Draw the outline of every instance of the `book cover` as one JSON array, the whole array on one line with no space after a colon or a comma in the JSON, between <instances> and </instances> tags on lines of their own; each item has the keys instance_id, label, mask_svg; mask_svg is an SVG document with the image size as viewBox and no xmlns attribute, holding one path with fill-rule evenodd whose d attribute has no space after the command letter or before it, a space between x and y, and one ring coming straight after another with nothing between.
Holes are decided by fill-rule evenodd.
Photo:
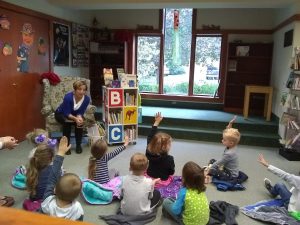
<instances>
[{"instance_id":1,"label":"book cover","mask_svg":"<svg viewBox=\"0 0 300 225\"><path fill-rule=\"evenodd\" d=\"M228 71L235 71L233 72L237 71L237 61L235 60L229 60Z\"/></svg>"},{"instance_id":2,"label":"book cover","mask_svg":"<svg viewBox=\"0 0 300 225\"><path fill-rule=\"evenodd\" d=\"M137 108L135 107L125 107L123 116L124 122L124 124L136 124L137 122L138 115Z\"/></svg>"},{"instance_id":3,"label":"book cover","mask_svg":"<svg viewBox=\"0 0 300 225\"><path fill-rule=\"evenodd\" d=\"M249 54L250 46L237 46L236 49L236 56L249 56Z\"/></svg>"},{"instance_id":4,"label":"book cover","mask_svg":"<svg viewBox=\"0 0 300 225\"><path fill-rule=\"evenodd\" d=\"M136 75L132 74L126 74L127 78L128 86L131 87L137 87L137 79Z\"/></svg>"}]
</instances>

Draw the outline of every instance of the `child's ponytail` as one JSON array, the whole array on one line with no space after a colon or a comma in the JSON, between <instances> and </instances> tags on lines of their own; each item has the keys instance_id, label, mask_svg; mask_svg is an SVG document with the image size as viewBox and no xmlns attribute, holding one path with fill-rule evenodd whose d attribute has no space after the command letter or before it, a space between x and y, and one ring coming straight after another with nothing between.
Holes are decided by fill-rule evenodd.
<instances>
[{"instance_id":1,"label":"child's ponytail","mask_svg":"<svg viewBox=\"0 0 300 225\"><path fill-rule=\"evenodd\" d=\"M26 176L26 184L27 190L30 194L30 196L35 196L36 192L36 187L38 183L38 171L37 167L36 158L35 157L31 157L29 161L29 165L27 169Z\"/></svg>"},{"instance_id":2,"label":"child's ponytail","mask_svg":"<svg viewBox=\"0 0 300 225\"><path fill-rule=\"evenodd\" d=\"M36 192L36 187L38 183L38 176L40 171L45 168L51 163L54 156L54 152L51 148L44 144L38 146L32 158L30 158L29 163L26 174L27 180L26 178L26 183L27 189L30 194L30 196L35 196Z\"/></svg>"},{"instance_id":3,"label":"child's ponytail","mask_svg":"<svg viewBox=\"0 0 300 225\"><path fill-rule=\"evenodd\" d=\"M95 175L96 167L96 158L92 156L89 158L88 174L88 179L89 179L93 180Z\"/></svg>"}]
</instances>

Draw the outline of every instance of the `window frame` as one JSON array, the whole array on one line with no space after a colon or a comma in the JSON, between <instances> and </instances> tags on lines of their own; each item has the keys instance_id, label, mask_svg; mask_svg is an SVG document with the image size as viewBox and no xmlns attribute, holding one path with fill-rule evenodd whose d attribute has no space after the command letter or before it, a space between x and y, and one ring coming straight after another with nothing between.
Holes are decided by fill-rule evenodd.
<instances>
[{"instance_id":1,"label":"window frame","mask_svg":"<svg viewBox=\"0 0 300 225\"><path fill-rule=\"evenodd\" d=\"M135 34L135 73L137 70L137 38L140 36L147 37L154 37L152 36L160 37L160 48L159 79L159 86L158 93L148 92L140 92L141 96L146 99L156 99L165 100L182 101L203 102L224 103L224 97L226 73L226 61L227 47L228 33L220 30L210 30L196 29L197 9L193 9L192 28L191 53L190 60L189 87L188 91L188 95L172 95L163 93L163 79L164 57L164 23L165 15L164 10L160 10L159 21L159 30L143 31L136 31ZM212 36L222 37L221 47L220 62L220 68L219 72L220 82L218 90L218 97L214 96L214 97L199 95L193 95L194 75L195 53L196 42L196 38L203 36L208 36Z\"/></svg>"}]
</instances>

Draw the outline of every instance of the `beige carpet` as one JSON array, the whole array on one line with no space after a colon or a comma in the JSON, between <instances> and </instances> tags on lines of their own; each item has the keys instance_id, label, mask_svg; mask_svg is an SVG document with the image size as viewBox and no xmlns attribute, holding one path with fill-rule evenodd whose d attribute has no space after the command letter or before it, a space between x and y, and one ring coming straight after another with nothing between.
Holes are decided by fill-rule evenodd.
<instances>
[{"instance_id":1,"label":"beige carpet","mask_svg":"<svg viewBox=\"0 0 300 225\"><path fill-rule=\"evenodd\" d=\"M264 177L268 177L274 182L281 180L269 172L257 162L257 157L259 153L263 153L268 161L272 164L288 172L298 174L300 167L299 162L291 162L280 156L277 149L246 146L239 146L238 153L239 155L240 169L249 175L249 180L245 183L246 191L228 192L219 192L212 184L208 185L207 194L209 201L223 200L240 207L246 205L251 204L264 199L268 199L269 196L263 185L263 181ZM209 159L214 158L220 158L224 149L221 143L198 142L194 141L174 140L170 154L174 155L176 168L176 174L180 175L184 163L191 160L201 165L206 165ZM0 154L1 175L0 180L0 193L3 195L9 195L15 197L16 202L14 207L21 208L23 200L27 195L26 191L22 191L12 188L10 184L10 178L16 167L22 164L26 164L28 159L28 153L33 147L26 142L22 142L15 150L9 151L1 151ZM129 160L132 154L136 152L145 152L146 141L145 137L140 137L136 145L131 145L123 152L115 158L111 160L109 166L118 169L122 175L128 174ZM72 155L65 157L64 167L67 171L76 173L80 176L86 176L89 154L89 150L88 146L84 146L84 150L82 154L78 155L73 150ZM97 218L99 214L105 215L114 214L120 204L116 200L112 204L104 206L95 206L87 205L79 196L79 200L82 204L85 211L84 220L95 224L106 224ZM167 225L176 224L161 215L161 206L159 212L155 221L150 224L154 225ZM240 213L237 218L238 223L242 225L248 225L263 224L247 217Z\"/></svg>"}]
</instances>

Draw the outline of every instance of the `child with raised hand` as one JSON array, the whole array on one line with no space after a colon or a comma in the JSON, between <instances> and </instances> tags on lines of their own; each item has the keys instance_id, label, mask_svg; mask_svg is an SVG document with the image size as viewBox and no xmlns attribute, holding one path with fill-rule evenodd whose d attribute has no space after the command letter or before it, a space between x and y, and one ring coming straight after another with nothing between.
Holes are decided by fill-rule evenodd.
<instances>
[{"instance_id":1,"label":"child with raised hand","mask_svg":"<svg viewBox=\"0 0 300 225\"><path fill-rule=\"evenodd\" d=\"M148 160L144 154L139 153L135 153L131 158L130 163L130 168L131 174L124 177L121 190L121 198L122 196L121 205L121 213L124 215L144 215L148 213L151 213L154 208L159 206L161 197L160 192L154 189L155 183L159 181L159 178L153 180L149 178L144 177L144 174L147 169L148 165Z\"/></svg>"},{"instance_id":2,"label":"child with raised hand","mask_svg":"<svg viewBox=\"0 0 300 225\"><path fill-rule=\"evenodd\" d=\"M42 200L44 195L45 190L47 185L48 178L51 170L52 170L52 165L51 165L53 158L55 154L53 149L44 144L38 146L34 152L33 156L29 159L29 164L26 171L26 184L27 190L29 193L29 199L32 201Z\"/></svg>"},{"instance_id":3,"label":"child with raised hand","mask_svg":"<svg viewBox=\"0 0 300 225\"><path fill-rule=\"evenodd\" d=\"M50 140L48 131L47 131L43 129L37 128L30 132L26 135L26 139L30 142L35 146L30 152L28 158L29 156L29 159L33 157L34 153L39 145L48 145L50 148L55 149L57 142L57 140L55 139L51 139Z\"/></svg>"},{"instance_id":4,"label":"child with raised hand","mask_svg":"<svg viewBox=\"0 0 300 225\"><path fill-rule=\"evenodd\" d=\"M114 151L107 153L108 149L107 142L104 140L98 140L92 145L91 150L91 155L92 155L89 160L88 173L88 178L98 183L103 184L107 183L114 177L118 175L117 171L113 169L109 170L108 167L108 161L112 159L123 151L125 150L129 143L129 139L128 136L125 136L125 141L123 145L115 149Z\"/></svg>"},{"instance_id":5,"label":"child with raised hand","mask_svg":"<svg viewBox=\"0 0 300 225\"><path fill-rule=\"evenodd\" d=\"M292 188L288 190L284 183L277 183L273 186L271 182L268 178L265 178L264 181L265 187L272 196L275 197L279 195L283 201L285 206L288 210L291 216L295 218L296 220L300 220L300 176L295 176L297 175L290 174L274 166L269 164L264 158L263 154L259 154L258 161L260 163L264 166L270 171L281 178L289 184Z\"/></svg>"},{"instance_id":6,"label":"child with raised hand","mask_svg":"<svg viewBox=\"0 0 300 225\"><path fill-rule=\"evenodd\" d=\"M53 163L53 167L50 173L47 186L41 206L41 211L45 214L52 216L74 220L83 220L84 212L82 207L80 203L76 199L81 191L82 185L80 178L75 174L71 173L67 173L61 176L60 169L63 163L64 157L66 153L71 147L71 145L68 145L68 141L67 137L63 136L60 141L57 154L54 159Z\"/></svg>"},{"instance_id":7,"label":"child with raised hand","mask_svg":"<svg viewBox=\"0 0 300 225\"><path fill-rule=\"evenodd\" d=\"M204 169L194 162L188 161L184 166L182 170L182 177L183 187L179 191L176 200L170 198L166 198L163 203L163 215L167 216L169 215L173 219L179 224L192 225L206 225L209 220L209 206L207 198L205 193L206 187L204 183L205 180Z\"/></svg>"},{"instance_id":8,"label":"child with raised hand","mask_svg":"<svg viewBox=\"0 0 300 225\"><path fill-rule=\"evenodd\" d=\"M226 181L230 181L237 180L239 173L238 163L237 146L240 140L240 133L238 129L232 128L232 125L236 119L236 115L229 123L226 128L223 132L222 144L226 147L225 148L222 158L219 160L211 160L211 164L209 168L208 174L211 176L216 177L220 180Z\"/></svg>"},{"instance_id":9,"label":"child with raised hand","mask_svg":"<svg viewBox=\"0 0 300 225\"><path fill-rule=\"evenodd\" d=\"M149 165L147 171L147 175L153 178L159 178L163 181L169 180L169 177L173 175L175 171L175 165L173 156L169 155L172 140L171 136L165 133L161 132L156 132L158 127L163 118L160 112L155 113L155 120L151 130L148 136L147 141L146 157L147 157L149 161Z\"/></svg>"}]
</instances>

